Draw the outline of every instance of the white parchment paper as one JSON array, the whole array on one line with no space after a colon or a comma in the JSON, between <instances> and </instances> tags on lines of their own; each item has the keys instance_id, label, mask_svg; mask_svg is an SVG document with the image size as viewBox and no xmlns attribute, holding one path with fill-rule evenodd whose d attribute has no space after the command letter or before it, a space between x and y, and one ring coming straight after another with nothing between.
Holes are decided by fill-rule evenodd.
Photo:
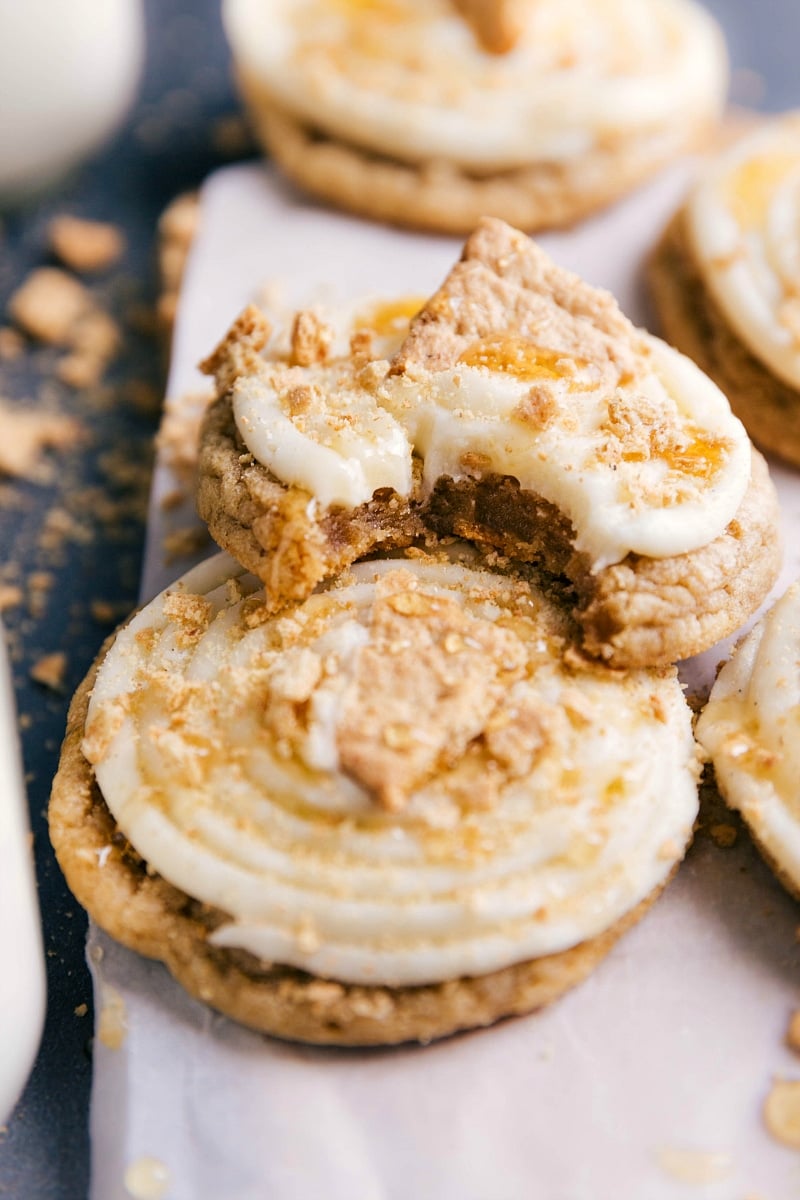
<instances>
[{"instance_id":1,"label":"white parchment paper","mask_svg":"<svg viewBox=\"0 0 800 1200\"><path fill-rule=\"evenodd\" d=\"M426 1047L360 1052L302 1048L254 1035L192 1001L161 967L119 948L93 927L88 942L98 1008L124 1006L128 1032L116 1050L96 1040L92 1118L93 1200L121 1200L132 1195L173 1200L606 1200L679 1200L693 1193L711 1200L787 1200L800 1196L800 1155L773 1142L761 1123L760 1108L774 1076L800 1077L800 1062L783 1044L789 1015L799 1003L796 928L800 914L741 835L731 850L700 838L667 893L585 984L544 1012ZM237 166L210 177L203 191L201 229L186 272L168 391L173 398L202 385L195 363L212 348L236 313L268 281L279 281L289 301L320 295L424 293L435 288L460 251L460 241L394 231L326 211L301 198L262 166ZM641 261L683 192L689 168L682 168L577 230L540 239L558 261L611 290L635 321L649 321L639 282ZM188 507L166 513L159 502L175 486L163 462L157 471L142 595L147 599L191 563L163 561L164 534L192 520ZM786 567L776 593L800 572L800 476L775 466L787 541ZM690 686L706 685L725 646L688 665Z\"/></svg>"}]
</instances>

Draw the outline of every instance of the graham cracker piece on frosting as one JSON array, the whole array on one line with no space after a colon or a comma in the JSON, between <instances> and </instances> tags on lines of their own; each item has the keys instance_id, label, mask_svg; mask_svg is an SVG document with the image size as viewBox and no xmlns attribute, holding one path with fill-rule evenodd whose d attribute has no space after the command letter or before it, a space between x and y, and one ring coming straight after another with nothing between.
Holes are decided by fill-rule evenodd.
<instances>
[{"instance_id":1,"label":"graham cracker piece on frosting","mask_svg":"<svg viewBox=\"0 0 800 1200\"><path fill-rule=\"evenodd\" d=\"M250 303L242 312L213 352L198 365L205 375L214 375L220 395L229 390L238 376L258 371L261 363L260 354L268 342L273 327L260 309Z\"/></svg>"},{"instance_id":2,"label":"graham cracker piece on frosting","mask_svg":"<svg viewBox=\"0 0 800 1200\"><path fill-rule=\"evenodd\" d=\"M411 323L408 336L392 362L391 373L417 379L430 372L453 368L467 351L474 352L482 341L493 355L503 348L496 339L511 335L546 352L558 369L563 356L565 375L570 361L596 368L596 382L615 387L623 377L634 373L637 365L636 332L609 293L593 287L557 265L529 238L496 218L485 218L466 242L462 256L438 290Z\"/></svg>"},{"instance_id":3,"label":"graham cracker piece on frosting","mask_svg":"<svg viewBox=\"0 0 800 1200\"><path fill-rule=\"evenodd\" d=\"M454 5L460 14L471 27L482 48L493 54L505 54L512 50L518 43L525 27L526 14L533 0L454 0Z\"/></svg>"},{"instance_id":4,"label":"graham cracker piece on frosting","mask_svg":"<svg viewBox=\"0 0 800 1200\"><path fill-rule=\"evenodd\" d=\"M521 643L508 631L473 618L451 599L418 591L413 577L399 570L389 574L378 586L379 596L372 613L372 642L361 651L353 692L336 735L342 768L374 793L379 803L390 811L404 807L413 791L436 771L443 760L458 760L469 744L480 735L511 683L522 675L525 657Z\"/></svg>"}]
</instances>

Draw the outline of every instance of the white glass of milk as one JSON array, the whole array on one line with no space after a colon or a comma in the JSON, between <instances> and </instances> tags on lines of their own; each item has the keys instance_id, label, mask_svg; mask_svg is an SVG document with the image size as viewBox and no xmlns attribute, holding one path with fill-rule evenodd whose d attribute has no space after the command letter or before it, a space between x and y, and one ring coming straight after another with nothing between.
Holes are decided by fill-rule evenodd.
<instances>
[{"instance_id":1,"label":"white glass of milk","mask_svg":"<svg viewBox=\"0 0 800 1200\"><path fill-rule=\"evenodd\" d=\"M141 0L0 0L0 202L14 202L54 181L57 177L97 149L122 121L132 102L140 76L144 51L144 24Z\"/></svg>"},{"instance_id":2,"label":"white glass of milk","mask_svg":"<svg viewBox=\"0 0 800 1200\"><path fill-rule=\"evenodd\" d=\"M27 811L18 744L16 716L5 649L3 630L0 623L0 1125L6 1119L23 1087L38 1047L43 1023L45 1003L45 973Z\"/></svg>"}]
</instances>

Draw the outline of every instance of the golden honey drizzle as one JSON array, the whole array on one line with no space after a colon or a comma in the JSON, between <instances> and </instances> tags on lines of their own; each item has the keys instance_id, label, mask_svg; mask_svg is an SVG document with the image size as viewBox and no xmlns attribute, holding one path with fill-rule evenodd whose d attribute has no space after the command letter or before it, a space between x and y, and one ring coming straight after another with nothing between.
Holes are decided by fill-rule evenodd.
<instances>
[{"instance_id":1,"label":"golden honey drizzle","mask_svg":"<svg viewBox=\"0 0 800 1200\"><path fill-rule=\"evenodd\" d=\"M371 18L377 18L389 21L403 21L408 15L407 6L395 0L327 0L328 7L346 16L358 19L364 17Z\"/></svg>"},{"instance_id":2,"label":"golden honey drizzle","mask_svg":"<svg viewBox=\"0 0 800 1200\"><path fill-rule=\"evenodd\" d=\"M477 341L468 346L459 357L458 362L466 366L483 367L492 371L509 375L523 382L531 382L544 379L556 380L565 379L575 386L579 386L572 376L572 370L576 367L586 367L585 361L571 359L562 352L540 347L529 339L508 335L494 335Z\"/></svg>"},{"instance_id":3,"label":"golden honey drizzle","mask_svg":"<svg viewBox=\"0 0 800 1200\"><path fill-rule=\"evenodd\" d=\"M746 161L734 171L724 184L729 207L738 224L745 231L762 228L766 221L768 209L776 191L789 173L800 165L800 158L797 154L775 153Z\"/></svg>"},{"instance_id":4,"label":"golden honey drizzle","mask_svg":"<svg viewBox=\"0 0 800 1200\"><path fill-rule=\"evenodd\" d=\"M420 310L426 301L423 296L408 296L398 299L379 303L359 313L354 323L356 328L367 328L379 336L387 336L400 332Z\"/></svg>"},{"instance_id":5,"label":"golden honey drizzle","mask_svg":"<svg viewBox=\"0 0 800 1200\"><path fill-rule=\"evenodd\" d=\"M623 461L631 463L648 461L648 459L657 458L664 462L670 471L694 478L709 479L718 473L724 464L730 444L727 439L704 435L691 428L687 431L692 439L684 445L673 443L664 448L651 449L649 453L641 451L629 451L622 454Z\"/></svg>"}]
</instances>

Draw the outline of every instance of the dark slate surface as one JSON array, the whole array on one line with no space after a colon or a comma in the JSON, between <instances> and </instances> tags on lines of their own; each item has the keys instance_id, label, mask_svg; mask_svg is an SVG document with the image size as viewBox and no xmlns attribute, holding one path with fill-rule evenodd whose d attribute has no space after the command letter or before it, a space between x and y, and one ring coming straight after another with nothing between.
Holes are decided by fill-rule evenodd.
<instances>
[{"instance_id":1,"label":"dark slate surface","mask_svg":"<svg viewBox=\"0 0 800 1200\"><path fill-rule=\"evenodd\" d=\"M23 605L4 614L10 637L29 793L47 960L49 1005L42 1047L29 1084L6 1129L0 1131L0 1196L31 1200L83 1200L88 1190L88 1107L91 1069L91 993L84 957L85 917L66 890L47 839L44 813L69 699L108 630L91 615L91 600L104 599L122 613L135 605L143 538L143 509L156 411L140 402L148 387L157 396L163 385L164 357L156 337L143 331L135 311L152 304L156 293L152 235L159 214L174 195L195 185L224 158L214 147L213 122L236 108L215 0L147 0L148 60L140 95L129 122L110 148L37 203L3 217L0 238L0 315L14 286L35 266L47 261L44 232L51 215L64 211L117 223L127 234L128 250L123 265L93 285L125 326L125 350L107 377L108 390L93 396L79 396L48 379L56 355L33 347L16 363L0 363L0 394L17 400L49 394L61 410L76 414L92 432L89 444L60 458L57 477L50 486L0 487L0 568L20 563L22 579L40 569L55 577L41 613ZM707 0L726 29L735 69L734 95L741 102L776 110L800 104L797 49L800 44L800 6L793 0ZM64 693L52 693L30 682L29 669L40 655L62 648L69 654ZM48 514L56 506L73 518L74 533L53 548L40 542ZM86 490L98 484L116 501L116 513L106 514ZM134 466L130 479L120 478L119 464L109 473L109 454Z\"/></svg>"}]
</instances>

